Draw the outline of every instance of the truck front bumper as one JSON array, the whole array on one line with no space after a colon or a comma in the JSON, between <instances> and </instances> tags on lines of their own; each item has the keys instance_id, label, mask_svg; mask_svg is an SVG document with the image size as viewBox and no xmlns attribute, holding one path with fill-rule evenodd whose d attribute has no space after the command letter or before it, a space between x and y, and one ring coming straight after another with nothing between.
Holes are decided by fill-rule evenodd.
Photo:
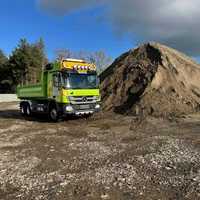
<instances>
[{"instance_id":1,"label":"truck front bumper","mask_svg":"<svg viewBox=\"0 0 200 200\"><path fill-rule=\"evenodd\" d=\"M94 113L100 111L101 106L99 105L101 104L97 103L95 104L89 104L82 106L84 105L74 105L70 104L66 105L63 107L63 111L64 115L74 115L78 116L85 115L89 115Z\"/></svg>"}]
</instances>

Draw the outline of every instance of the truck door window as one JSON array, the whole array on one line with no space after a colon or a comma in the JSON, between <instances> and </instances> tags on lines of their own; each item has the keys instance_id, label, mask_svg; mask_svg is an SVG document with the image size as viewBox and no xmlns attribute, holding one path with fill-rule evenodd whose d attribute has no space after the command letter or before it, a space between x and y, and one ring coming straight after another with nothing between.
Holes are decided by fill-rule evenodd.
<instances>
[{"instance_id":1,"label":"truck door window","mask_svg":"<svg viewBox=\"0 0 200 200\"><path fill-rule=\"evenodd\" d=\"M54 74L53 77L53 84L55 87L59 87L59 79L58 74Z\"/></svg>"},{"instance_id":2,"label":"truck door window","mask_svg":"<svg viewBox=\"0 0 200 200\"><path fill-rule=\"evenodd\" d=\"M65 89L69 89L70 87L68 76L68 74L66 73L62 73L62 85Z\"/></svg>"}]
</instances>

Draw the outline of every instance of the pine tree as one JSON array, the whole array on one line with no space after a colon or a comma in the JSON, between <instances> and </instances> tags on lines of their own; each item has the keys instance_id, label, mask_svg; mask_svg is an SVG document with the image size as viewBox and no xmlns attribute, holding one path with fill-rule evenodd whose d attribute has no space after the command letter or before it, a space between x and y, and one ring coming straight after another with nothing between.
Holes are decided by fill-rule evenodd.
<instances>
[{"instance_id":1,"label":"pine tree","mask_svg":"<svg viewBox=\"0 0 200 200\"><path fill-rule=\"evenodd\" d=\"M28 68L29 68L31 63L30 62L30 54L31 56L30 46L26 40L27 39L21 39L18 46L17 47L12 53L12 54L9 59L9 63L12 69L13 74L14 84L22 83L26 82L27 78Z\"/></svg>"},{"instance_id":2,"label":"pine tree","mask_svg":"<svg viewBox=\"0 0 200 200\"><path fill-rule=\"evenodd\" d=\"M8 59L7 57L1 49L0 52L0 93L9 93L11 91L12 85L12 74L10 68L8 64Z\"/></svg>"},{"instance_id":3,"label":"pine tree","mask_svg":"<svg viewBox=\"0 0 200 200\"><path fill-rule=\"evenodd\" d=\"M8 59L2 50L0 48L0 69L8 60Z\"/></svg>"},{"instance_id":4,"label":"pine tree","mask_svg":"<svg viewBox=\"0 0 200 200\"><path fill-rule=\"evenodd\" d=\"M12 53L12 54L9 59L9 63L12 69L14 82L15 85L20 84L36 83L39 79L40 73L42 69L42 68L47 61L47 59L44 52L44 43L42 39L41 39L37 42L33 44L28 43L26 39L21 39L18 46L17 47Z\"/></svg>"},{"instance_id":5,"label":"pine tree","mask_svg":"<svg viewBox=\"0 0 200 200\"><path fill-rule=\"evenodd\" d=\"M31 78L33 78L33 82L38 82L40 80L40 76L43 65L44 67L48 62L48 61L45 54L45 47L44 42L42 38L40 38L39 41L31 45L32 49L31 47L32 55L32 64L31 69L33 73L32 72L33 77Z\"/></svg>"}]
</instances>

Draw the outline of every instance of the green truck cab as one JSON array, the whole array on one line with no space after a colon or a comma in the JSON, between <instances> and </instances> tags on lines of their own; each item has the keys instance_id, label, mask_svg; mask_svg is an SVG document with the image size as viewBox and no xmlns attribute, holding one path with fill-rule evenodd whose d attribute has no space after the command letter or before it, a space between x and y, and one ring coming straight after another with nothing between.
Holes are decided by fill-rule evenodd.
<instances>
[{"instance_id":1,"label":"green truck cab","mask_svg":"<svg viewBox=\"0 0 200 200\"><path fill-rule=\"evenodd\" d=\"M99 83L95 65L82 60L72 59L66 59L61 61L49 64L44 68L41 74L41 82L37 84L31 85L21 85L17 87L17 95L20 100L20 111L22 115L29 116L33 113L44 113L48 114L50 119L56 122L60 117L68 115L90 115L100 110L100 100Z\"/></svg>"}]
</instances>

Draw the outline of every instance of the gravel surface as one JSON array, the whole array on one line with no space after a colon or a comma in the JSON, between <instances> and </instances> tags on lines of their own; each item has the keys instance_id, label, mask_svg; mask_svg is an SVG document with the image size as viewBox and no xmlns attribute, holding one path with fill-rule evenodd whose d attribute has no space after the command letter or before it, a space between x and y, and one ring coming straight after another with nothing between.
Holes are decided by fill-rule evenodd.
<instances>
[{"instance_id":1,"label":"gravel surface","mask_svg":"<svg viewBox=\"0 0 200 200\"><path fill-rule=\"evenodd\" d=\"M43 200L94 200L101 199L106 200L163 199L200 200L200 114L186 116L182 118L165 120L160 118L155 118L149 117L141 121L134 117L128 116L115 115L107 113L100 113L89 119L67 119L58 123L51 123L46 120L44 116L39 118L34 117L27 119L22 118L17 111L17 105L13 103L0 103L0 199L5 200L15 199L16 200L26 199Z\"/></svg>"}]
</instances>

